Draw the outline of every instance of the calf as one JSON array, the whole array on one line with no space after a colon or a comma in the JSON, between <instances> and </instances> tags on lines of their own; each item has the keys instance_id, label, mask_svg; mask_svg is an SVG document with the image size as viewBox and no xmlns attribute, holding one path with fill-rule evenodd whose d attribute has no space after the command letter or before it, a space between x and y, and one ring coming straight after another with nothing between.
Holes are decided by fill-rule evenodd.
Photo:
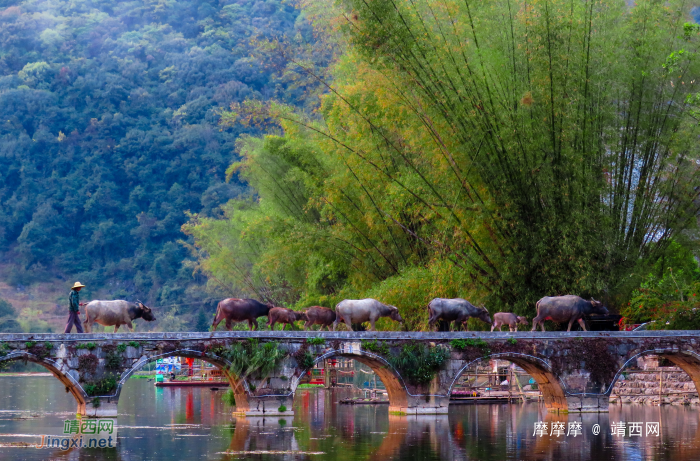
<instances>
[{"instance_id":1,"label":"calf","mask_svg":"<svg viewBox=\"0 0 700 461\"><path fill-rule=\"evenodd\" d=\"M331 329L331 325L336 321L336 313L332 309L320 306L311 306L306 311L307 320L304 326L304 329L308 329L312 326L316 324L320 325L320 329L327 327L329 332Z\"/></svg>"},{"instance_id":2,"label":"calf","mask_svg":"<svg viewBox=\"0 0 700 461\"><path fill-rule=\"evenodd\" d=\"M382 317L387 317L399 322L404 322L395 306L384 304L374 299L369 298L360 300L344 300L336 305L336 318L333 325L333 330L335 330L339 322L344 322L348 328L352 331L352 323L361 323L369 321L371 326L369 330L376 330L375 325L376 320Z\"/></svg>"},{"instance_id":3,"label":"calf","mask_svg":"<svg viewBox=\"0 0 700 461\"><path fill-rule=\"evenodd\" d=\"M511 332L513 331L517 332L518 324L528 325L529 323L526 317L521 316L517 316L511 313L496 313L493 317L493 325L492 323L491 332L496 328L498 328L500 332L503 325L508 325Z\"/></svg>"},{"instance_id":4,"label":"calf","mask_svg":"<svg viewBox=\"0 0 700 461\"><path fill-rule=\"evenodd\" d=\"M536 303L537 315L533 320L532 332L536 330L538 323L544 333L544 320L551 320L558 323L563 323L568 322L568 326L567 331L570 331L574 322L578 321L583 330L587 331L582 318L586 315L594 314L607 315L609 310L600 302L593 299L587 301L575 295L565 295L567 296L549 297L545 297L541 299Z\"/></svg>"},{"instance_id":5,"label":"calf","mask_svg":"<svg viewBox=\"0 0 700 461\"><path fill-rule=\"evenodd\" d=\"M455 321L457 325L462 324L465 330L468 330L467 322L470 317L477 318L490 325L492 322L487 309L483 307L476 307L466 300L461 298L448 299L442 298L435 298L427 305L429 316L429 327L434 326L439 319L449 323Z\"/></svg>"},{"instance_id":6,"label":"calf","mask_svg":"<svg viewBox=\"0 0 700 461\"><path fill-rule=\"evenodd\" d=\"M87 317L85 322L86 332L90 333L94 322L104 326L114 326L115 334L121 325L126 325L130 331L133 331L132 321L139 318L142 318L147 321L152 321L156 319L151 310L141 302L134 303L123 300L118 300L106 301L97 300L89 302L86 306L86 311Z\"/></svg>"},{"instance_id":7,"label":"calf","mask_svg":"<svg viewBox=\"0 0 700 461\"><path fill-rule=\"evenodd\" d=\"M227 298L219 302L214 320L212 326L212 331L215 331L219 323L224 319L226 329L230 331L232 326L232 322L237 322L248 321L250 330L257 328L257 318L263 316L268 316L270 310L274 307L270 304L265 304L253 299L249 299Z\"/></svg>"},{"instance_id":8,"label":"calf","mask_svg":"<svg viewBox=\"0 0 700 461\"><path fill-rule=\"evenodd\" d=\"M283 324L283 331L289 323L291 324L294 329L294 322L300 320L307 321L306 313L295 311L294 310L281 307L274 307L269 312L267 325L273 330L276 323L280 323Z\"/></svg>"}]
</instances>

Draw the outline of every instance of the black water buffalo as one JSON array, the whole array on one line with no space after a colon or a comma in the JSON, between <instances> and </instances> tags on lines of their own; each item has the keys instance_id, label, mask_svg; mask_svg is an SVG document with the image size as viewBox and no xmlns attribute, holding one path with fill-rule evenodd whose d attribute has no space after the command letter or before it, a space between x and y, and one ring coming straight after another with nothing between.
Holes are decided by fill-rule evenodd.
<instances>
[{"instance_id":1,"label":"black water buffalo","mask_svg":"<svg viewBox=\"0 0 700 461\"><path fill-rule=\"evenodd\" d=\"M281 323L284 330L288 324L291 324L294 329L294 322L299 320L308 321L305 312L295 311L291 309L280 307L274 307L269 312L267 325L273 330L276 323Z\"/></svg>"},{"instance_id":2,"label":"black water buffalo","mask_svg":"<svg viewBox=\"0 0 700 461\"><path fill-rule=\"evenodd\" d=\"M570 331L574 322L578 321L583 330L587 331L582 318L586 315L594 314L607 315L609 310L600 302L593 299L587 301L578 296L572 295L552 297L545 297L541 299L536 303L537 315L533 320L532 332L536 330L538 323L541 327L541 331L545 331L544 320L551 320L558 323L568 323L567 331Z\"/></svg>"},{"instance_id":3,"label":"black water buffalo","mask_svg":"<svg viewBox=\"0 0 700 461\"><path fill-rule=\"evenodd\" d=\"M147 321L154 321L155 317L151 309L140 302L135 303L122 300L113 300L109 301L96 300L89 302L86 306L86 332L90 333L92 329L92 325L96 323L105 326L114 326L115 334L121 325L126 325L131 332L133 330L132 321L139 318L142 318Z\"/></svg>"},{"instance_id":4,"label":"black water buffalo","mask_svg":"<svg viewBox=\"0 0 700 461\"><path fill-rule=\"evenodd\" d=\"M429 314L429 327L433 327L439 319L449 323L453 321L464 326L465 330L468 330L467 322L470 317L477 318L490 325L492 322L487 309L483 307L476 307L466 300L461 298L450 299L440 298L435 298L429 303L427 307Z\"/></svg>"},{"instance_id":5,"label":"black water buffalo","mask_svg":"<svg viewBox=\"0 0 700 461\"><path fill-rule=\"evenodd\" d=\"M212 326L212 331L215 331L219 323L225 319L225 326L227 330L231 331L232 322L237 322L248 321L250 330L256 329L257 325L257 317L268 316L270 311L274 306L270 304L265 304L253 299L249 299L228 298L219 302L214 320Z\"/></svg>"},{"instance_id":6,"label":"black water buffalo","mask_svg":"<svg viewBox=\"0 0 700 461\"><path fill-rule=\"evenodd\" d=\"M336 313L332 309L320 306L311 306L306 311L307 320L304 326L305 330L316 324L319 324L321 331L325 326L330 331L333 324L336 319Z\"/></svg>"}]
</instances>

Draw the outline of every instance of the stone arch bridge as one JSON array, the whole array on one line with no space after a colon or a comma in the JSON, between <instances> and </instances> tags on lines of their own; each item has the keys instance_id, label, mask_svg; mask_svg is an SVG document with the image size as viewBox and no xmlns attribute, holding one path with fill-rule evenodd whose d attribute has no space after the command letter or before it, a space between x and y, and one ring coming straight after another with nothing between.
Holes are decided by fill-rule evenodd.
<instances>
[{"instance_id":1,"label":"stone arch bridge","mask_svg":"<svg viewBox=\"0 0 700 461\"><path fill-rule=\"evenodd\" d=\"M77 413L87 417L115 416L122 387L132 374L156 359L172 356L197 358L211 363L220 368L230 383L236 398L236 414L255 415L291 415L294 394L300 379L313 364L332 357L348 357L367 365L376 372L386 387L390 402L390 412L397 414L439 414L447 412L451 393L460 376L478 361L494 358L511 361L521 367L537 381L547 407L550 411L591 412L607 411L610 392L623 370L642 355L659 355L685 370L700 390L700 331L592 332L454 332L450 333L388 332L237 331L208 333L58 334L0 334L0 363L15 360L30 361L43 366L62 382L77 402ZM420 383L412 380L412 373L395 360L406 349L417 345L444 357L441 366ZM264 372L247 363L253 351L267 346L266 353L279 357Z\"/></svg>"}]
</instances>

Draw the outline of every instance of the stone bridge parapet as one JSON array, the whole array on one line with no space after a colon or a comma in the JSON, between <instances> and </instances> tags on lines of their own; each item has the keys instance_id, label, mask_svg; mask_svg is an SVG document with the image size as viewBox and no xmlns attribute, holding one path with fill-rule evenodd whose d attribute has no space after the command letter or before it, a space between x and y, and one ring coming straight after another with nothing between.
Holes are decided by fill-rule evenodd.
<instances>
[{"instance_id":1,"label":"stone bridge parapet","mask_svg":"<svg viewBox=\"0 0 700 461\"><path fill-rule=\"evenodd\" d=\"M206 333L0 334L0 362L15 360L32 361L45 367L61 381L77 401L78 413L85 416L115 416L122 387L131 375L150 362L164 357L175 356L201 359L217 366L229 382L236 398L236 413L248 415L292 415L292 402L298 383L308 369L323 360L338 356L352 358L372 368L386 386L390 402L390 412L400 414L436 414L447 413L451 393L463 373L482 360L499 359L511 361L521 367L537 381L547 407L552 411L607 411L609 395L623 370L641 356L655 355L667 358L690 376L697 388L700 383L700 331L596 332L332 332L310 331L234 331ZM395 358L404 355L418 356L438 351L442 358L439 369L419 375ZM262 356L275 356L274 366L257 371L245 361L258 350L267 347ZM420 362L413 361L412 368L419 368Z\"/></svg>"}]
</instances>

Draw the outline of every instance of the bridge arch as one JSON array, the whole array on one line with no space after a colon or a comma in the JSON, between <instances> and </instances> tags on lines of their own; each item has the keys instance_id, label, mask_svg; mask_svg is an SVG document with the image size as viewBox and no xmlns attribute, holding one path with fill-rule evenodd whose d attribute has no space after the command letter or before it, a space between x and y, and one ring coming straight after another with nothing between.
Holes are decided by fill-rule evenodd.
<instances>
[{"instance_id":1,"label":"bridge arch","mask_svg":"<svg viewBox=\"0 0 700 461\"><path fill-rule=\"evenodd\" d=\"M550 364L541 358L526 354L511 352L505 352L486 355L466 363L455 375L448 389L448 397L450 397L456 384L461 376L471 367L482 361L496 359L509 361L515 364L527 372L536 382L542 394L546 408L550 411L567 411L568 407L565 389L560 381L554 373Z\"/></svg>"},{"instance_id":2,"label":"bridge arch","mask_svg":"<svg viewBox=\"0 0 700 461\"><path fill-rule=\"evenodd\" d=\"M61 371L61 366L53 360L49 358L41 358L35 355L25 351L16 350L0 358L0 362L24 361L28 361L42 366L48 370L65 386L66 390L75 398L77 405L77 414L85 414L86 408L86 404L90 398L81 385L74 377Z\"/></svg>"},{"instance_id":3,"label":"bridge arch","mask_svg":"<svg viewBox=\"0 0 700 461\"><path fill-rule=\"evenodd\" d=\"M192 358L201 360L211 364L218 368L226 378L234 394L236 402L236 411L240 412L248 410L249 406L248 394L249 390L246 380L239 380L230 370L231 363L223 357L207 355L199 351L187 349L180 349L159 354L148 356L143 356L132 366L123 372L120 377L114 394L110 396L99 396L102 398L111 398L118 400L124 385L132 375L146 365L159 359L170 357L177 357Z\"/></svg>"},{"instance_id":4,"label":"bridge arch","mask_svg":"<svg viewBox=\"0 0 700 461\"><path fill-rule=\"evenodd\" d=\"M700 393L700 355L694 351L688 350L681 350L677 348L668 348L664 349L652 349L635 352L620 368L616 373L609 386L603 394L610 396L615 385L624 371L640 357L649 356L655 356L667 359L686 373L694 383L696 391Z\"/></svg>"},{"instance_id":5,"label":"bridge arch","mask_svg":"<svg viewBox=\"0 0 700 461\"><path fill-rule=\"evenodd\" d=\"M314 364L309 368L304 370L300 375L296 377L292 383L292 394L294 394L301 378L311 369L317 364L324 360L336 357L346 357L357 361L364 365L368 366L380 379L386 388L389 399L389 412L405 412L409 404L409 393L403 379L396 369L384 358L376 354L362 350L334 350L328 351L314 360Z\"/></svg>"}]
</instances>

